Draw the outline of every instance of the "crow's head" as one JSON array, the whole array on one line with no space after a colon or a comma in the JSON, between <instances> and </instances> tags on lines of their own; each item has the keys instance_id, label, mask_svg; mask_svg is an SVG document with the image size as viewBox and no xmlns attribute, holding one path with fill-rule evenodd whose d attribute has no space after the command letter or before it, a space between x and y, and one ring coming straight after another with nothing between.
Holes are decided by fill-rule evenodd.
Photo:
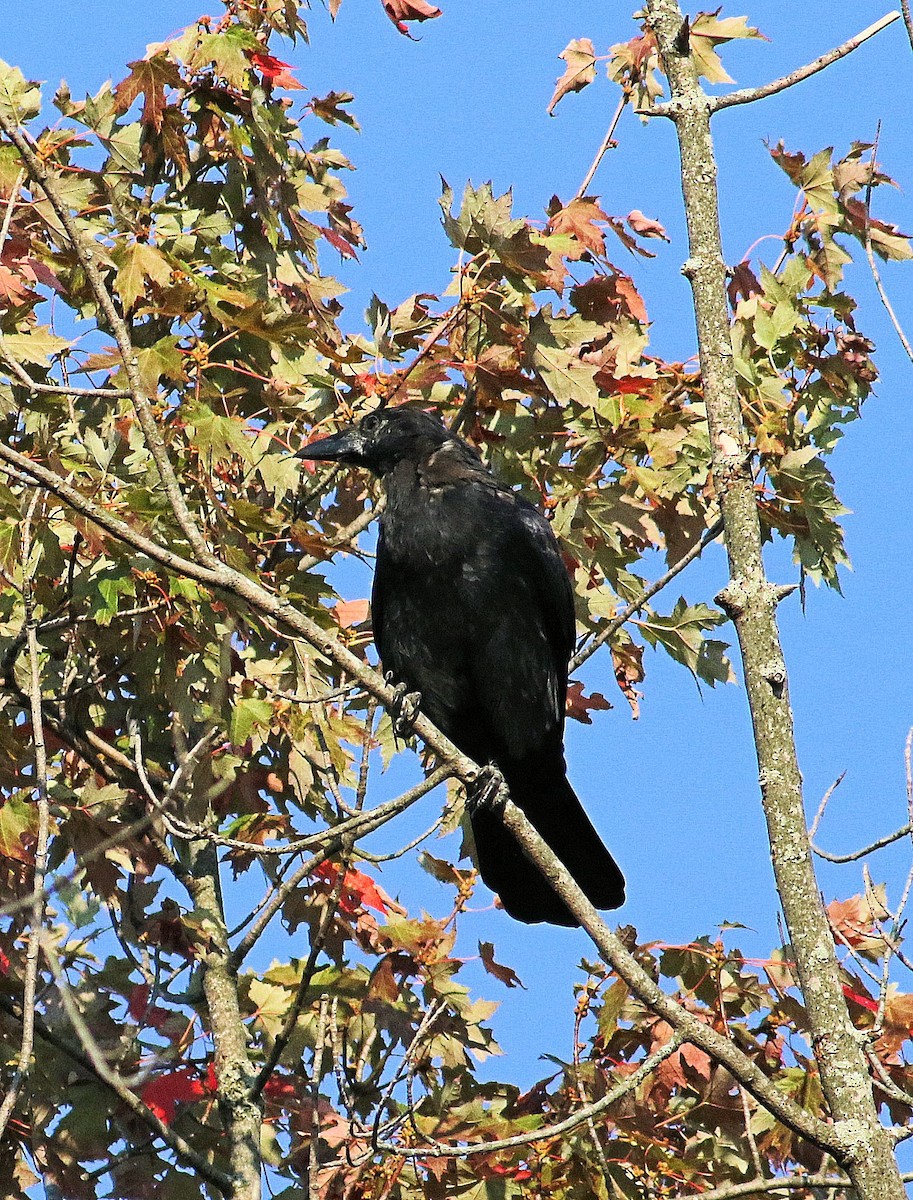
<instances>
[{"instance_id":1,"label":"crow's head","mask_svg":"<svg viewBox=\"0 0 913 1200\"><path fill-rule=\"evenodd\" d=\"M458 439L448 431L437 417L416 409L399 407L370 412L358 424L345 428L330 436L308 444L298 452L297 457L319 461L334 461L363 467L382 477L403 460L421 462L447 443L460 444Z\"/></svg>"}]
</instances>

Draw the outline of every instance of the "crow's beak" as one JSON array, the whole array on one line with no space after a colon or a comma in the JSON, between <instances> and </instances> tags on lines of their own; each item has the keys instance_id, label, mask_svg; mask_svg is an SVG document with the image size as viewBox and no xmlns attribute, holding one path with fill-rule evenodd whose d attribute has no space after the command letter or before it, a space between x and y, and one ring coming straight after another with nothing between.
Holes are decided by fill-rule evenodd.
<instances>
[{"instance_id":1,"label":"crow's beak","mask_svg":"<svg viewBox=\"0 0 913 1200\"><path fill-rule=\"evenodd\" d=\"M352 426L328 437L310 443L297 452L296 457L318 461L337 461L343 463L358 464L363 463L367 439L358 427Z\"/></svg>"}]
</instances>

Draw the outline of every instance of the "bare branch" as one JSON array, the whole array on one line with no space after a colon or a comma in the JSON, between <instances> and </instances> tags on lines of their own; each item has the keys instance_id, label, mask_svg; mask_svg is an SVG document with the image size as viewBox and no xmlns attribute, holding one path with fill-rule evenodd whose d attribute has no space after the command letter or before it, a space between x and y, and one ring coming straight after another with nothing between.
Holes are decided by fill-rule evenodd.
<instances>
[{"instance_id":1,"label":"bare branch","mask_svg":"<svg viewBox=\"0 0 913 1200\"><path fill-rule=\"evenodd\" d=\"M837 864L843 864L856 861L892 843L913 833L913 825L909 821L906 825L858 850L844 855L832 854L811 843L814 853L821 858L829 862Z\"/></svg>"},{"instance_id":2,"label":"bare branch","mask_svg":"<svg viewBox=\"0 0 913 1200\"><path fill-rule=\"evenodd\" d=\"M729 107L753 102L784 90L806 79L846 56L901 17L901 12L892 11L850 39L806 65L784 76L758 88L742 89L723 96L706 98L710 111L715 112Z\"/></svg>"},{"instance_id":3,"label":"bare branch","mask_svg":"<svg viewBox=\"0 0 913 1200\"><path fill-rule=\"evenodd\" d=\"M824 794L817 810L811 827L809 831L809 836L810 840L814 838L829 802L833 794L843 781L846 775L846 771L844 771L827 790Z\"/></svg>"},{"instance_id":4,"label":"bare branch","mask_svg":"<svg viewBox=\"0 0 913 1200\"><path fill-rule=\"evenodd\" d=\"M913 361L913 348L902 327L884 286L873 249L871 233L871 198L876 166L875 158L880 135L880 121L872 149L870 176L865 195L865 241L864 246L866 255L878 294L905 352L910 360Z\"/></svg>"},{"instance_id":5,"label":"bare branch","mask_svg":"<svg viewBox=\"0 0 913 1200\"><path fill-rule=\"evenodd\" d=\"M624 90L621 96L607 131L586 174L574 196L575 200L585 196L604 156L615 144L613 140L615 131L625 108L630 100L630 91Z\"/></svg>"},{"instance_id":6,"label":"bare branch","mask_svg":"<svg viewBox=\"0 0 913 1200\"><path fill-rule=\"evenodd\" d=\"M569 674L576 670L601 646L606 642L636 613L655 595L664 588L692 562L696 560L707 546L723 532L723 519L718 519L706 531L700 540L677 562L662 576L647 588L638 598L627 605L603 627L590 643L578 650L569 663Z\"/></svg>"}]
</instances>

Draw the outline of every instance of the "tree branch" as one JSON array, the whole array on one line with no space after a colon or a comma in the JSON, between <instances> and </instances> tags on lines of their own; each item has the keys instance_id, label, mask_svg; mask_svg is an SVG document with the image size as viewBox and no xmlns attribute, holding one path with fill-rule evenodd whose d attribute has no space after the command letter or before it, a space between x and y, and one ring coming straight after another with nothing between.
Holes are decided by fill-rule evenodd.
<instances>
[{"instance_id":1,"label":"tree branch","mask_svg":"<svg viewBox=\"0 0 913 1200\"><path fill-rule=\"evenodd\" d=\"M726 269L721 245L715 159L710 127L712 101L702 90L688 40L680 36L686 22L676 0L646 0L645 21L655 35L672 96L668 112L674 119L681 152L683 194L689 234L689 257L684 269L693 289L701 369L712 451L712 476L723 516L731 582L718 598L736 625L759 765L761 792L776 880L809 1019L811 1040L834 1127L827 1136L837 1147L827 1147L850 1176L862 1200L905 1200L889 1136L878 1119L867 1061L847 1011L833 939L816 880L807 833L786 668L776 621L776 606L783 593L766 579L760 524L735 371L726 293Z\"/></svg>"},{"instance_id":2,"label":"tree branch","mask_svg":"<svg viewBox=\"0 0 913 1200\"><path fill-rule=\"evenodd\" d=\"M422 1158L465 1158L548 1141L572 1131L581 1125L600 1116L649 1077L658 1066L681 1046L685 1039L676 1033L667 1043L640 1063L634 1071L609 1090L603 1098L582 1107L562 1121L507 1138L461 1146L449 1146L437 1142L416 1148L400 1146L393 1143L379 1142L377 1149L403 1157Z\"/></svg>"},{"instance_id":3,"label":"tree branch","mask_svg":"<svg viewBox=\"0 0 913 1200\"><path fill-rule=\"evenodd\" d=\"M892 11L847 41L811 62L782 77L756 88L742 89L722 96L706 97L710 111L715 112L730 107L753 102L784 90L814 75L853 51L901 17L901 12Z\"/></svg>"},{"instance_id":4,"label":"tree branch","mask_svg":"<svg viewBox=\"0 0 913 1200\"><path fill-rule=\"evenodd\" d=\"M147 444L152 455L174 516L195 554L205 563L217 562L188 509L139 375L135 352L127 325L118 312L95 259L94 249L87 244L68 207L60 195L50 173L32 148L23 132L0 109L0 128L16 147L32 179L41 187L62 225L85 274L100 310L117 344L128 380L130 396Z\"/></svg>"},{"instance_id":5,"label":"tree branch","mask_svg":"<svg viewBox=\"0 0 913 1200\"><path fill-rule=\"evenodd\" d=\"M719 536L723 529L722 519L718 519L704 534L700 540L677 562L663 575L646 589L638 598L627 605L601 629L591 642L576 652L569 664L569 674L573 673L600 647L606 642L637 612L655 595L668 585L676 576L701 555L706 547Z\"/></svg>"},{"instance_id":6,"label":"tree branch","mask_svg":"<svg viewBox=\"0 0 913 1200\"><path fill-rule=\"evenodd\" d=\"M21 555L23 572L22 589L29 670L28 693L35 763L35 785L38 828L33 861L33 892L23 981L22 1022L22 1036L15 1070L0 1105L0 1141L30 1069L34 1040L36 989L42 932L45 916L45 880L48 864L48 846L50 822L50 808L48 794L47 755L44 733L41 674L36 630L38 623L36 616L32 577L34 569L31 559L33 517L43 494L37 490L30 498L22 528Z\"/></svg>"}]
</instances>

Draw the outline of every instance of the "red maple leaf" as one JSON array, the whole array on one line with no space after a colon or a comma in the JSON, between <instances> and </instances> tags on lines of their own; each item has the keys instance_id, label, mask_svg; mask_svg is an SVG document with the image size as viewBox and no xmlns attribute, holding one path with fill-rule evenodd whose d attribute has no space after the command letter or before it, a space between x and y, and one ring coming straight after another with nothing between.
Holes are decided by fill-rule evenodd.
<instances>
[{"instance_id":1,"label":"red maple leaf","mask_svg":"<svg viewBox=\"0 0 913 1200\"><path fill-rule=\"evenodd\" d=\"M132 1020L139 1024L158 1029L165 1023L169 1015L166 1010L156 1005L149 1005L150 990L149 984L138 984L131 989L128 1000L128 1013Z\"/></svg>"},{"instance_id":2,"label":"red maple leaf","mask_svg":"<svg viewBox=\"0 0 913 1200\"><path fill-rule=\"evenodd\" d=\"M351 868L346 871L340 898L339 905L342 912L348 915L353 915L359 907L370 907L385 914L389 911L390 902L371 877L356 869ZM326 862L316 868L314 874L332 888L335 884L339 873L339 867L335 864Z\"/></svg>"},{"instance_id":3,"label":"red maple leaf","mask_svg":"<svg viewBox=\"0 0 913 1200\"><path fill-rule=\"evenodd\" d=\"M167 1125L171 1125L175 1118L178 1104L201 1099L212 1094L215 1089L215 1074L213 1066L209 1064L205 1078L201 1078L197 1070L189 1066L181 1067L173 1071L156 1075L145 1083L140 1092L140 1097L150 1110Z\"/></svg>"},{"instance_id":4,"label":"red maple leaf","mask_svg":"<svg viewBox=\"0 0 913 1200\"><path fill-rule=\"evenodd\" d=\"M357 259L357 255L355 250L349 242L341 235L331 228L325 228L321 227L320 232L343 257Z\"/></svg>"},{"instance_id":5,"label":"red maple leaf","mask_svg":"<svg viewBox=\"0 0 913 1200\"><path fill-rule=\"evenodd\" d=\"M846 997L869 1011L877 1013L879 1005L877 1001L863 992L856 989L848 984L843 984L842 987L843 992Z\"/></svg>"},{"instance_id":6,"label":"red maple leaf","mask_svg":"<svg viewBox=\"0 0 913 1200\"><path fill-rule=\"evenodd\" d=\"M303 90L304 86L290 73L295 69L289 64L264 51L253 51L248 54L251 64L267 80L274 86L288 90Z\"/></svg>"}]
</instances>

